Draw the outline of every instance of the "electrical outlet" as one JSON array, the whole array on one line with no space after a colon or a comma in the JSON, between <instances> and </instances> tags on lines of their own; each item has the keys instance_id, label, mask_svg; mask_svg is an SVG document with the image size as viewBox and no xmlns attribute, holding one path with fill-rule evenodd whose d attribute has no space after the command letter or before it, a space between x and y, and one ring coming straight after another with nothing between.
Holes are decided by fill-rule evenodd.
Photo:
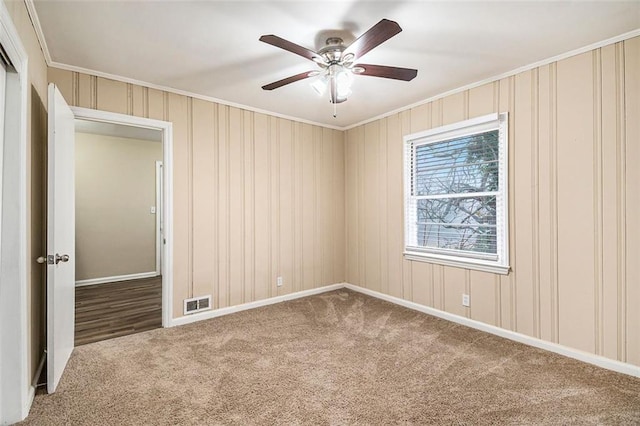
<instances>
[{"instance_id":1,"label":"electrical outlet","mask_svg":"<svg viewBox=\"0 0 640 426\"><path fill-rule=\"evenodd\" d=\"M463 294L462 297L462 305L466 307L469 307L470 305L470 296L467 294Z\"/></svg>"},{"instance_id":2,"label":"electrical outlet","mask_svg":"<svg viewBox=\"0 0 640 426\"><path fill-rule=\"evenodd\" d=\"M277 276L277 287L281 287L283 284L283 279L280 275L278 278Z\"/></svg>"}]
</instances>

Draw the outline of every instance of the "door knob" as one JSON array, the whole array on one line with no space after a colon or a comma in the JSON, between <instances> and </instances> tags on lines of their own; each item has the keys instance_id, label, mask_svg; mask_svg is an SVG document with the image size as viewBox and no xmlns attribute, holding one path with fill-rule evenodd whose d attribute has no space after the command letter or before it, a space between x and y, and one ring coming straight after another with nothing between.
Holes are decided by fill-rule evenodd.
<instances>
[{"instance_id":1,"label":"door knob","mask_svg":"<svg viewBox=\"0 0 640 426\"><path fill-rule=\"evenodd\" d=\"M55 258L55 263L57 264L60 262L68 262L69 260L69 255L65 254L64 255L60 255L56 253Z\"/></svg>"}]
</instances>

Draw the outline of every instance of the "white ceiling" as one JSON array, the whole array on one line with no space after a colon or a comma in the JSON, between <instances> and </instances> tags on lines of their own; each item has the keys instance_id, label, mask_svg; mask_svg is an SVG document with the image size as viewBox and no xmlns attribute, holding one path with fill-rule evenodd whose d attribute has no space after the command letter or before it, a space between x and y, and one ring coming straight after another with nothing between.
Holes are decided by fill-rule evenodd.
<instances>
[{"instance_id":1,"label":"white ceiling","mask_svg":"<svg viewBox=\"0 0 640 426\"><path fill-rule=\"evenodd\" d=\"M84 1L35 1L35 6L53 66L62 64L171 88L300 119L337 127L346 127L459 87L479 81L640 28L640 1L503 2L349 1ZM262 34L274 34L313 50L320 48L333 29L353 40L383 18L394 20L403 28L402 32L364 56L362 62L419 69L418 75L411 83L357 75L349 100L338 106L338 118L332 118L333 110L327 99L318 97L305 80L269 92L261 89L263 85L316 67L315 63L257 40Z\"/></svg>"}]
</instances>

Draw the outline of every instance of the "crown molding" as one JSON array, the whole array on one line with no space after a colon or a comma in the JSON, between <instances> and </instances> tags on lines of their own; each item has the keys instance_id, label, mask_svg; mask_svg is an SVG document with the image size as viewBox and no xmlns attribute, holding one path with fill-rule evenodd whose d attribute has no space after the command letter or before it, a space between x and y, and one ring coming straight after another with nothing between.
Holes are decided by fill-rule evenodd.
<instances>
[{"instance_id":1,"label":"crown molding","mask_svg":"<svg viewBox=\"0 0 640 426\"><path fill-rule=\"evenodd\" d=\"M24 0L25 5L29 16L31 21L46 62L49 67L52 62L50 52L47 45L38 15L37 14L33 0Z\"/></svg>"},{"instance_id":2,"label":"crown molding","mask_svg":"<svg viewBox=\"0 0 640 426\"><path fill-rule=\"evenodd\" d=\"M48 66L74 72L86 74L155 89L250 111L289 120L335 130L344 131L352 129L431 102L499 80L574 56L612 44L626 40L640 35L640 28L635 30L579 48L511 70L501 74L497 75L444 92L422 100L347 126L335 126L279 113L221 99L175 88L156 84L108 73L53 61L50 54L40 23L33 0L24 0L26 6Z\"/></svg>"},{"instance_id":3,"label":"crown molding","mask_svg":"<svg viewBox=\"0 0 640 426\"><path fill-rule=\"evenodd\" d=\"M287 115L221 99L167 86L152 83L99 71L52 61L49 66L64 70L81 73L145 87L206 101L237 108L253 112L298 122L335 130L344 131L343 127L336 126Z\"/></svg>"},{"instance_id":4,"label":"crown molding","mask_svg":"<svg viewBox=\"0 0 640 426\"><path fill-rule=\"evenodd\" d=\"M335 130L344 131L343 127L330 125L279 113L221 99L175 88L168 86L155 84L140 80L130 78L86 68L53 61L47 44L33 0L24 0L31 21L46 62L47 66L64 70L86 74L122 82L150 88L211 102L284 119L312 125Z\"/></svg>"},{"instance_id":5,"label":"crown molding","mask_svg":"<svg viewBox=\"0 0 640 426\"><path fill-rule=\"evenodd\" d=\"M607 39L576 49L545 59L532 63L498 75L494 76L451 90L438 94L426 99L359 122L351 125L346 126L341 130L349 130L372 122L434 101L440 99L496 81L509 77L574 56L612 44L630 39L640 35L640 28L626 33Z\"/></svg>"}]
</instances>

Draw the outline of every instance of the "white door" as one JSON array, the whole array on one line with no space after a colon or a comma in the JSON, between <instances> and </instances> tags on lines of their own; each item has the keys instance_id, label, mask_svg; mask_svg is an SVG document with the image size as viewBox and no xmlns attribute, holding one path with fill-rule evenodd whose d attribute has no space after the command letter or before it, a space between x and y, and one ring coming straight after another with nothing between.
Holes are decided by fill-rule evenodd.
<instances>
[{"instance_id":1,"label":"white door","mask_svg":"<svg viewBox=\"0 0 640 426\"><path fill-rule=\"evenodd\" d=\"M4 114L6 94L6 71L5 66L2 60L0 60L0 262L2 258L1 254L2 230L2 201L3 195L2 191L3 171L3 164L4 142L5 137L4 132ZM3 380L3 374L2 358L0 357L0 423L3 423L2 407L5 402L2 397L3 390L6 393L6 387L2 386ZM1 347L0 348L0 355L4 352ZM0 346L3 345L0 341ZM1 288L0 293L2 293Z\"/></svg>"},{"instance_id":2,"label":"white door","mask_svg":"<svg viewBox=\"0 0 640 426\"><path fill-rule=\"evenodd\" d=\"M2 192L3 170L4 137L4 116L6 93L6 71L5 66L2 60L0 60L0 213L2 210ZM0 242L2 233L1 224L2 220L0 220Z\"/></svg>"},{"instance_id":3,"label":"white door","mask_svg":"<svg viewBox=\"0 0 640 426\"><path fill-rule=\"evenodd\" d=\"M75 132L74 115L55 85L50 83L48 95L48 148L47 229L47 391L53 394L59 382L74 346L75 272L75 193L74 170L74 138Z\"/></svg>"}]
</instances>

